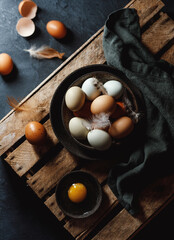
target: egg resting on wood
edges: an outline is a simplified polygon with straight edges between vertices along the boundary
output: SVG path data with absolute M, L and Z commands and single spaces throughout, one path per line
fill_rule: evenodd
M 43 143 L 45 141 L 46 137 L 46 130 L 44 126 L 40 123 L 36 121 L 32 121 L 28 123 L 25 128 L 25 134 L 26 138 L 30 144 L 34 145 L 38 145 Z

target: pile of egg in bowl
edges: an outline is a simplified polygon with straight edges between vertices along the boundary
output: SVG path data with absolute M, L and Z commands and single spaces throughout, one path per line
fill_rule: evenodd
M 134 129 L 134 127 L 138 120 L 138 113 L 133 108 L 133 103 L 128 99 L 127 89 L 123 83 L 118 79 L 100 79 L 100 76 L 90 76 L 83 80 L 81 84 L 73 85 L 69 87 L 65 94 L 64 103 L 65 107 L 72 113 L 68 116 L 69 117 L 65 116 L 64 120 L 66 128 L 74 139 L 84 146 L 88 146 L 100 151 L 104 151 L 109 149 L 113 143 L 119 143 L 129 135 L 131 134 Z

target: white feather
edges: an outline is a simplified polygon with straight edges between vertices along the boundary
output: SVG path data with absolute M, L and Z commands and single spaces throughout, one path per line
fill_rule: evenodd
M 38 54 L 39 52 L 43 51 L 48 48 L 50 47 L 45 45 L 44 45 L 38 48 L 34 45 L 29 49 L 24 49 L 24 51 L 29 52 L 30 56 L 38 59 L 43 59 L 44 57 L 42 55 Z

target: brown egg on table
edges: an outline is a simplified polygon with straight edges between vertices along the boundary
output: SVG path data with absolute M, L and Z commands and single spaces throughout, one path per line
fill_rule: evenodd
M 32 121 L 28 123 L 25 128 L 25 134 L 26 138 L 30 144 L 35 145 L 39 145 L 43 143 L 46 139 L 46 130 L 44 126 L 40 123 L 36 121 Z
M 33 19 L 36 15 L 37 10 L 37 6 L 36 3 L 30 0 L 24 0 L 20 2 L 18 6 L 19 14 L 20 12 L 21 16 L 26 17 L 30 19 Z
M 62 39 L 66 36 L 67 32 L 67 28 L 66 27 L 62 22 L 56 20 L 52 20 L 48 22 L 46 26 L 47 32 L 52 36 L 57 39 Z
M 126 108 L 123 102 L 116 102 L 116 108 L 114 112 L 112 113 L 111 118 L 115 119 L 119 118 L 123 116 L 126 116 L 127 112 L 126 114 Z
M 3 75 L 8 75 L 13 69 L 13 62 L 11 56 L 6 53 L 1 53 L 0 56 L 0 74 Z
M 82 108 L 79 110 L 75 112 L 73 112 L 74 116 L 82 118 L 90 118 L 92 115 L 90 108 L 91 106 L 91 101 L 85 101 L 85 102 Z
M 116 107 L 115 100 L 112 96 L 106 95 L 101 95 L 99 96 L 93 100 L 92 104 L 91 105 L 91 112 L 94 114 L 99 114 L 103 112 L 103 113 L 107 113 L 111 114 L 115 111 Z
M 131 118 L 127 117 L 128 116 L 124 116 L 117 119 L 117 120 L 112 123 L 108 131 L 110 135 L 111 136 L 116 139 L 120 139 L 125 137 L 129 135 L 133 130 L 134 128 L 134 124 Z
M 75 203 L 79 203 L 85 200 L 85 199 L 87 195 L 87 189 L 85 185 L 81 183 L 75 183 L 71 185 L 68 191 L 68 196 L 71 201 Z

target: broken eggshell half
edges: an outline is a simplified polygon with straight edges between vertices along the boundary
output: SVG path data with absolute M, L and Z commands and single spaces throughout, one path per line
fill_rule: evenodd
M 31 19 L 35 18 L 37 10 L 37 6 L 36 3 L 30 0 L 24 0 L 20 2 L 18 8 L 19 12 L 23 18 L 24 17 Z
M 19 35 L 21 35 L 23 37 L 27 37 L 31 36 L 34 32 L 35 30 L 35 26 L 34 22 L 30 19 L 25 17 L 21 18 L 20 18 L 17 23 L 16 28 L 17 31 Z

